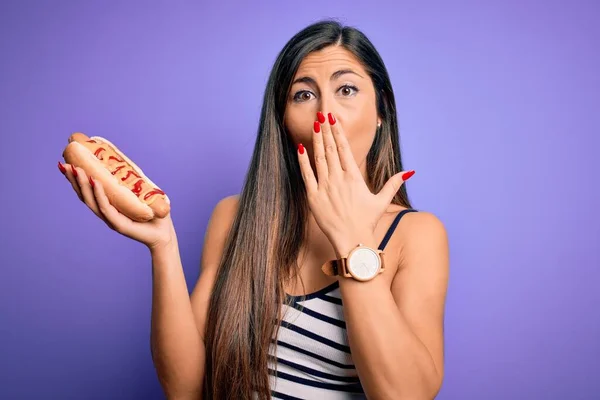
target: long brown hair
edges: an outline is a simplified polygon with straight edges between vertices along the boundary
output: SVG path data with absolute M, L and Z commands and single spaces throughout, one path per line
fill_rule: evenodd
M 364 65 L 374 84 L 379 115 L 382 122 L 367 157 L 368 184 L 373 192 L 378 192 L 392 175 L 402 171 L 395 101 L 390 80 L 382 59 L 367 37 L 355 28 L 345 27 L 334 21 L 321 21 L 307 27 L 295 35 L 284 47 L 276 59 L 266 87 L 257 136 L 251 162 L 239 199 L 239 207 L 226 243 L 210 300 L 205 334 L 206 356 L 204 399 L 269 400 L 271 389 L 268 368 L 270 346 L 277 346 L 271 340 L 278 333 L 281 305 L 285 300 L 284 284 L 298 271 L 297 259 L 305 236 L 305 220 L 308 212 L 306 194 L 297 160 L 296 149 L 284 127 L 283 117 L 292 80 L 303 58 L 310 53 L 331 45 L 340 45 L 354 54 Z M 404 184 L 392 203 L 411 207 Z

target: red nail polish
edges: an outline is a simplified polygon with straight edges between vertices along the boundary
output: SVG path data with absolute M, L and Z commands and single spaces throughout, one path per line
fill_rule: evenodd
M 72 172 L 74 177 L 75 177 L 79 176 L 77 174 L 77 172 L 72 164 L 71 165 Z
M 59 160 L 58 165 L 58 167 L 61 172 L 61 173 L 65 174 L 66 173 L 66 169 Z
M 336 120 L 334 116 L 330 113 L 328 113 L 328 116 L 330 125 L 334 125 L 336 122 Z
M 317 133 L 321 132 L 320 131 L 320 125 L 318 121 L 315 121 L 314 124 L 314 131 Z
M 94 188 L 95 184 L 94 181 L 90 175 L 89 177 L 89 181 L 92 188 Z
M 321 122 L 321 124 L 325 122 L 325 117 L 323 113 L 319 111 L 317 114 L 317 117 L 320 124 Z
M 304 146 L 300 143 L 298 146 L 298 151 L 299 149 L 300 154 L 304 154 Z
M 415 174 L 415 171 L 413 170 L 411 170 L 402 175 L 402 180 L 405 181 L 407 180 Z

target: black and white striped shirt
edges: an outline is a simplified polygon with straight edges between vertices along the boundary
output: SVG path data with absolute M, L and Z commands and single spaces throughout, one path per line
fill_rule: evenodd
M 273 399 L 302 400 L 306 399 L 331 400 L 366 399 L 352 359 L 343 313 L 343 306 L 338 281 L 316 292 L 308 294 L 304 297 L 287 295 L 288 304 L 283 304 L 283 316 L 279 330 L 278 337 L 273 339 L 270 350 L 269 372 L 271 376 L 271 393 Z M 384 249 L 401 217 L 408 212 L 416 210 L 409 209 L 399 213 L 388 230 L 378 249 Z M 274 344 L 275 340 L 278 346 L 276 352 Z
M 292 305 L 282 305 L 285 313 L 279 329 L 276 359 L 277 377 L 274 372 L 275 364 L 273 359 L 270 364 L 270 372 L 274 381 L 272 388 L 272 397 L 276 399 L 365 399 L 364 394 L 352 358 L 346 334 L 346 325 L 344 321 L 341 297 L 338 282 L 336 282 L 323 289 L 306 296 L 303 302 L 300 297 L 288 296 Z M 274 355 L 274 348 L 272 344 L 270 354 Z

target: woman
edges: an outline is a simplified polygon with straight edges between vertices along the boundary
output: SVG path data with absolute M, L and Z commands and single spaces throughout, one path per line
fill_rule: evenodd
M 360 31 L 327 20 L 307 27 L 288 42 L 277 58 L 267 85 L 258 133 L 249 171 L 241 194 L 223 199 L 215 207 L 206 232 L 200 277 L 189 298 L 180 259 L 177 237 L 170 217 L 139 224 L 118 213 L 109 203 L 100 184 L 76 167 L 59 165 L 84 203 L 113 229 L 148 246 L 153 264 L 152 353 L 158 376 L 169 399 L 248 399 L 252 398 L 309 399 L 431 399 L 440 389 L 443 373 L 443 317 L 448 274 L 448 246 L 444 227 L 433 214 L 412 210 L 404 183 L 415 171 L 403 171 L 399 148 L 395 101 L 388 73 L 375 48 Z M 336 276 L 334 266 L 341 266 L 343 258 L 351 272 Z M 346 257 L 361 243 L 362 256 Z M 377 255 L 376 249 L 385 249 L 384 255 Z

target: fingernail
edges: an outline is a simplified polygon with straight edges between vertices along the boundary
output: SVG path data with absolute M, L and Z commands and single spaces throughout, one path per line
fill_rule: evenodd
M 304 154 L 304 146 L 300 143 L 298 146 L 298 151 L 299 149 L 300 154 Z
M 328 113 L 328 117 L 330 125 L 334 125 L 336 121 L 335 117 L 330 113 Z
M 321 122 L 321 124 L 325 122 L 325 117 L 323 113 L 319 111 L 317 114 L 317 117 L 320 124 Z
M 90 175 L 89 177 L 89 181 L 92 188 L 94 188 L 95 184 L 93 179 Z
M 315 121 L 314 124 L 314 131 L 317 133 L 321 132 L 320 131 L 320 125 L 318 121 Z
M 65 174 L 66 173 L 66 169 L 59 160 L 58 165 L 58 167 L 61 172 L 61 173 Z
M 77 174 L 77 172 L 72 164 L 71 165 L 72 172 L 74 177 L 75 177 L 79 176 Z
M 402 175 L 402 180 L 405 181 L 412 177 L 415 173 L 415 171 L 413 170 L 407 172 Z

